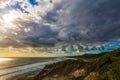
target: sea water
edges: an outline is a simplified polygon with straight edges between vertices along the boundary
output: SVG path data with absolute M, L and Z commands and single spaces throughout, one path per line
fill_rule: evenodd
M 63 58 L 0 58 L 0 80 L 9 80 L 13 77 L 23 74 L 27 73 L 31 71 L 37 71 L 35 70 L 39 71 L 44 68 L 45 65 L 49 64 L 63 60 Z

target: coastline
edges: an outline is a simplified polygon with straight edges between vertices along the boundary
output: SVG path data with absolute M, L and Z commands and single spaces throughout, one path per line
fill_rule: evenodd
M 39 69 L 40 70 L 30 71 L 26 73 L 21 74 L 8 79 L 9 80 L 29 80 L 34 78 L 42 69 L 41 70 Z
M 51 65 L 59 63 L 66 61 L 72 60 L 75 61 L 79 60 L 82 61 L 80 60 L 87 62 L 85 63 L 91 62 L 91 59 L 89 58 L 93 57 L 96 58 L 103 55 L 101 55 L 100 53 L 100 55 L 96 55 L 88 56 L 84 55 L 86 56 L 79 56 L 75 57 L 77 56 L 73 57 L 75 56 L 70 56 L 60 60 L 53 62 L 54 63 L 45 64 L 43 68 L 38 70 L 37 70 L 35 74 L 33 73 L 31 76 L 31 72 L 29 72 L 24 74 L 18 75 L 10 79 L 11 80 L 33 80 L 36 76 L 37 75 L 48 66 Z M 15 79 L 17 78 L 15 77 L 21 77 L 19 78 Z M 58 59 L 59 59 L 59 58 L 58 57 Z M 34 71 L 33 70 L 33 72 L 34 72 Z
M 51 59 L 44 62 L 40 62 L 27 65 L 26 65 L 15 67 L 10 68 L 1 70 L 0 72 L 1 72 L 0 76 L 0 80 L 19 80 L 20 78 L 24 78 L 33 76 L 37 74 L 39 72 L 47 65 L 61 61 L 65 60 L 65 58 L 56 58 L 52 59 L 51 61 Z
M 34 63 L 36 64 L 31 64 L 17 67 L 10 68 L 1 70 L 2 75 L 1 73 L 0 76 L 0 80 L 17 80 L 13 78 L 17 77 L 15 76 L 20 77 L 27 73 L 28 75 L 28 73 L 38 70 L 36 71 L 40 70 L 39 71 L 44 68 L 45 64 L 48 64 L 46 63 L 41 63 L 43 64 L 39 63 Z
M 17 79 L 20 80 L 119 80 L 120 78 L 120 76 L 118 75 L 120 71 L 120 64 L 119 66 L 120 58 L 119 60 L 120 56 L 120 49 L 119 49 L 108 53 L 106 53 L 100 56 L 95 58 L 96 57 L 91 57 L 92 61 L 87 60 L 79 59 L 66 60 L 54 63 L 47 65 L 40 71 L 39 72 L 37 75 L 34 75 L 22 78 L 23 79 Z

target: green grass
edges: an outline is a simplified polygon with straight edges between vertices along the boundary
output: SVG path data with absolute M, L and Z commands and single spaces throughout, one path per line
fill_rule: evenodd
M 83 65 L 86 63 L 82 60 L 67 60 L 65 61 L 59 62 L 51 64 L 46 66 L 46 68 L 52 68 L 52 67 L 56 68 L 61 67 L 74 65 L 78 65 L 78 64 L 82 66 Z
M 89 65 L 87 74 L 88 76 L 90 72 L 98 72 L 98 75 L 96 80 L 119 80 L 120 78 L 120 49 L 113 51 L 104 55 L 101 57 L 100 57 L 90 64 Z

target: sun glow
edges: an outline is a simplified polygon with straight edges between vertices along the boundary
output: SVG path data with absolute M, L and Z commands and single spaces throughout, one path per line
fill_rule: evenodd
M 5 23 L 6 25 L 7 23 L 7 27 L 13 27 L 13 22 L 16 17 L 15 14 L 14 15 L 11 11 L 10 13 L 3 15 L 3 19 Z
M 13 60 L 10 58 L 0 58 L 0 62 L 4 62 L 9 60 Z

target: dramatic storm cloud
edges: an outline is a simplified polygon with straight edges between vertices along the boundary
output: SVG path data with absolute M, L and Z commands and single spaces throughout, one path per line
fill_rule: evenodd
M 59 36 L 62 37 L 74 40 L 82 40 L 90 42 L 93 41 L 115 41 L 120 38 L 119 34 L 120 30 L 120 17 L 119 19 L 120 13 L 119 8 L 120 1 L 118 0 L 114 1 L 110 0 L 76 0 L 75 1 L 71 0 L 64 0 L 61 5 L 57 6 L 55 10 L 55 12 L 59 12 L 57 13 L 59 14 L 57 19 L 58 19 L 57 23 L 55 22 L 57 24 L 56 27 L 59 31 Z
M 51 45 L 53 46 L 56 43 L 60 41 L 70 41 L 76 42 L 74 41 L 89 42 L 100 42 L 115 41 L 119 41 L 120 39 L 120 34 L 119 36 L 120 30 L 120 10 L 119 12 L 120 6 L 119 7 L 120 1 L 118 0 L 113 1 L 113 0 L 62 0 L 5 0 L 7 1 L 1 0 L 0 3 L 0 12 L 1 10 L 0 17 L 0 46 L 4 46 L 4 47 L 8 46 L 12 46 L 16 47 L 25 46 L 29 45 L 32 46 Z

